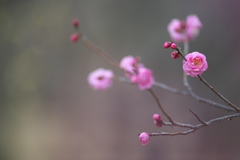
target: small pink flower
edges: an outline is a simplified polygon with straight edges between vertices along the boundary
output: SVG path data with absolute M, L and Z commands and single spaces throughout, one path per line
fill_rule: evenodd
M 104 90 L 108 88 L 112 85 L 112 79 L 114 76 L 113 72 L 110 70 L 108 70 L 101 68 L 98 69 L 90 73 L 88 77 L 88 81 L 90 85 L 93 89 L 98 90 Z
M 160 127 L 164 124 L 163 123 L 161 116 L 158 114 L 154 114 L 153 117 L 154 123 L 156 126 Z
M 208 67 L 208 63 L 207 63 L 205 55 L 202 54 L 198 52 L 194 52 L 187 54 L 185 57 L 187 61 L 183 60 L 183 69 L 186 73 L 186 74 L 191 76 L 193 77 L 197 77 L 197 76 L 202 74 Z
M 154 82 L 154 78 L 151 70 L 147 68 L 143 67 L 141 67 L 138 69 L 137 80 L 138 83 L 139 89 L 143 90 L 151 88 Z
M 146 145 L 150 140 L 150 137 L 148 133 L 144 132 L 142 132 L 139 136 L 139 140 L 140 140 L 142 145 Z
M 139 61 L 138 58 L 134 57 L 129 55 L 129 56 L 124 57 L 121 61 L 120 64 L 120 68 L 121 68 L 127 72 L 132 74 L 133 73 L 134 73 L 137 68 L 138 62 Z
M 187 15 L 186 22 L 186 36 L 187 40 L 191 40 L 195 38 L 199 33 L 200 29 L 202 28 L 202 24 L 199 19 L 196 15 L 189 15 L 188 17 Z
M 80 36 L 78 33 L 75 33 L 70 36 L 70 41 L 74 43 L 75 42 L 77 42 Z

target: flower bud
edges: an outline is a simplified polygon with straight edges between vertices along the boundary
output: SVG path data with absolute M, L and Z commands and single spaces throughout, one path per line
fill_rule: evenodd
M 163 122 L 161 116 L 158 114 L 154 114 L 153 117 L 154 123 L 157 127 L 161 127 L 163 124 Z
M 70 36 L 70 41 L 74 43 L 75 42 L 77 42 L 80 36 L 78 33 L 75 33 Z
M 178 59 L 180 56 L 179 52 L 178 51 L 174 51 L 171 53 L 171 57 L 174 59 Z
M 177 49 L 178 46 L 176 45 L 178 44 L 172 43 L 171 46 L 172 49 Z
M 149 142 L 150 138 L 149 134 L 145 132 L 142 132 L 139 136 L 139 140 L 140 140 L 142 145 L 145 145 Z
M 163 47 L 167 49 L 168 48 L 171 46 L 172 42 L 165 42 L 163 46 Z
M 72 21 L 72 25 L 76 28 L 78 28 L 79 24 L 79 21 L 77 19 L 73 19 Z

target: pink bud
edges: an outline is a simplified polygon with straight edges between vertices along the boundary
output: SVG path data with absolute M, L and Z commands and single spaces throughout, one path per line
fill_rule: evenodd
M 172 43 L 171 46 L 172 49 L 177 49 L 178 46 L 176 45 L 178 44 Z
M 75 42 L 77 42 L 80 36 L 78 33 L 75 33 L 70 36 L 70 41 L 74 43 Z
M 77 28 L 79 25 L 79 21 L 77 19 L 73 19 L 72 21 L 72 25 Z
M 150 140 L 150 137 L 148 133 L 144 132 L 142 132 L 139 136 L 139 140 L 140 140 L 142 145 L 146 145 Z
M 164 124 L 163 123 L 162 119 L 159 114 L 154 114 L 153 116 L 154 124 L 159 127 L 160 127 Z
M 168 48 L 171 46 L 172 42 L 165 42 L 163 46 L 163 47 L 167 49 Z
M 178 51 L 174 51 L 171 53 L 171 57 L 174 59 L 178 59 L 180 56 L 179 52 Z

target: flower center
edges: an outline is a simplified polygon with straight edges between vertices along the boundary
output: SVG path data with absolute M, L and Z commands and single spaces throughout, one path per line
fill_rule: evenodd
M 100 81 L 104 79 L 104 76 L 100 76 L 99 75 L 98 80 L 100 80 Z
M 202 64 L 202 59 L 200 57 L 197 57 L 193 58 L 193 64 L 196 66 L 201 66 Z
M 181 33 L 185 31 L 186 25 L 185 21 L 181 21 L 180 26 L 179 24 L 178 28 L 175 29 L 176 32 Z

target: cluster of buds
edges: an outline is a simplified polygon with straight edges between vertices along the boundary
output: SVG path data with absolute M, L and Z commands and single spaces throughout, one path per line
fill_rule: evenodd
M 150 140 L 150 134 L 145 132 L 141 132 L 143 133 L 139 134 L 139 139 L 142 145 L 146 145 Z M 158 114 L 154 114 L 153 116 L 154 124 L 158 127 L 162 127 L 163 123 L 163 121 L 160 115 Z
M 80 36 L 81 35 L 77 32 L 75 33 L 73 33 L 70 37 L 70 41 L 73 43 L 77 42 L 79 40 Z M 77 31 L 79 26 L 79 21 L 77 19 L 73 19 L 72 21 L 72 25 Z
M 180 57 L 180 53 L 176 50 L 175 49 L 179 48 L 178 47 L 176 43 L 170 42 L 168 42 L 168 41 L 164 43 L 163 47 L 166 49 L 170 48 L 175 50 L 175 52 L 174 50 L 171 54 L 171 57 L 174 59 L 178 59 Z

